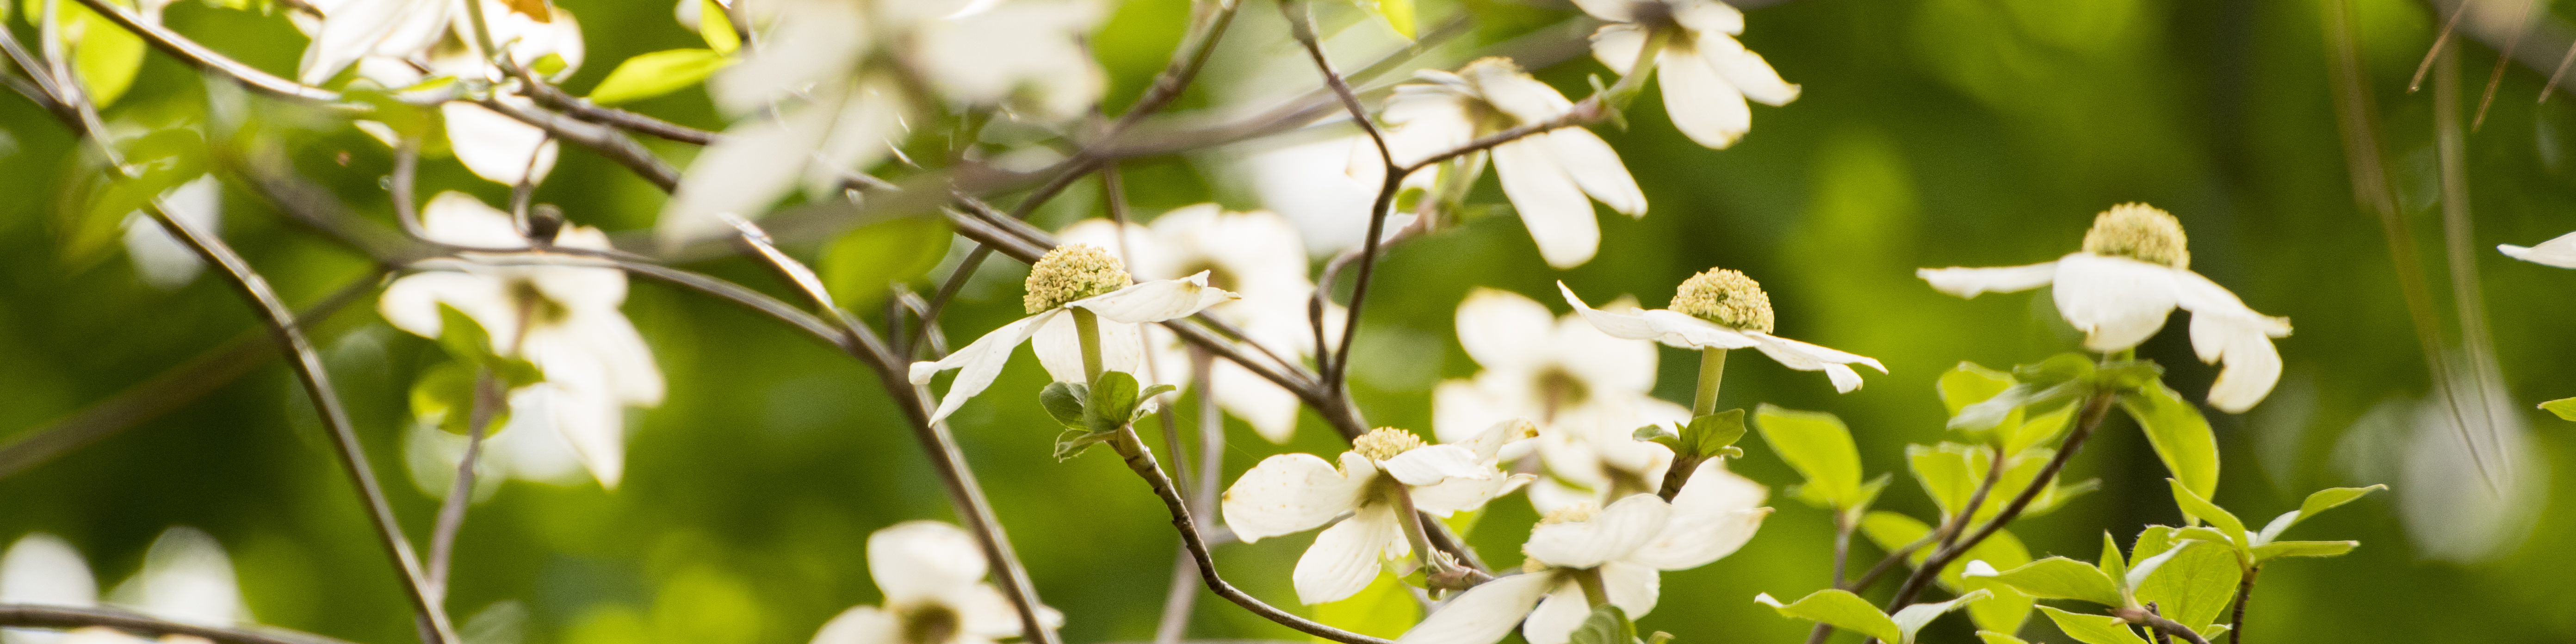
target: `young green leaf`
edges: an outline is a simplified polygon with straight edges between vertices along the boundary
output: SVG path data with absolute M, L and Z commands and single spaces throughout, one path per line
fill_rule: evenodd
M 2078 614 L 2047 606 L 2040 606 L 2041 610 L 2067 635 L 2085 644 L 2147 644 L 2145 640 L 2118 618 L 2107 615 Z
M 736 32 L 726 8 L 713 0 L 697 0 L 699 4 L 698 17 L 698 30 L 702 38 L 716 54 L 733 55 L 741 47 L 740 35 Z
M 2120 396 L 2120 406 L 2139 423 L 2154 450 L 2173 476 L 2203 498 L 2213 495 L 2219 480 L 2220 463 L 2213 432 L 2206 419 L 2197 407 L 2183 399 L 2179 393 L 2160 383 Z
M 1913 604 L 1900 609 L 1890 618 L 1902 634 L 1904 644 L 1911 644 L 1921 628 L 1942 615 L 1988 598 L 1991 592 L 1983 590 L 1975 590 L 1943 602 Z
M 1089 398 L 1087 386 L 1080 383 L 1056 382 L 1048 384 L 1041 392 L 1041 405 L 1052 418 L 1067 428 L 1088 431 L 1084 419 L 1084 404 Z
M 2544 402 L 2539 407 L 2556 415 L 2562 419 L 2576 421 L 2576 397 L 2572 397 Z
M 2218 528 L 2227 536 L 2231 543 L 2243 545 L 2247 536 L 2242 522 L 2232 514 L 2210 502 L 2177 479 L 2168 479 L 2174 497 L 2179 509 L 2188 517 L 2207 522 Z
M 891 296 L 893 283 L 910 283 L 927 274 L 946 255 L 954 235 L 948 223 L 940 217 L 899 217 L 860 226 L 831 243 L 820 258 L 819 276 L 833 298 L 854 309 L 865 310 L 881 305 Z
M 2372 485 L 2367 487 L 2353 488 L 2330 488 L 2318 491 L 2308 496 L 2301 505 L 2298 518 L 2293 520 L 2293 524 L 2313 517 L 2318 514 L 2358 499 L 2372 492 L 2388 489 L 2386 485 Z
M 2216 621 L 2236 592 L 2243 572 L 2233 550 L 2223 544 L 2194 541 L 2155 556 L 2166 558 L 2133 586 L 2134 595 L 2141 602 L 2155 602 L 2163 616 L 2197 630 Z
M 2094 566 L 2063 557 L 2050 557 L 2002 572 L 1997 579 L 2026 594 L 2045 599 L 2075 599 L 2116 607 L 2124 605 L 2123 598 L 2113 579 Z
M 2345 554 L 2358 547 L 2359 541 L 2280 541 L 2253 548 L 2253 558 L 2258 563 L 2281 557 L 2333 557 Z
M 1949 414 L 1955 416 L 1969 405 L 1990 399 L 2016 384 L 2011 374 L 1963 361 L 1941 375 L 1937 382 L 1938 392 Z
M 1973 447 L 1945 442 L 1935 446 L 1907 445 L 1906 452 L 1911 471 L 1918 482 L 1941 510 L 1944 516 L 1954 516 L 1969 509 L 1964 507 L 1973 493 L 1986 469 L 1972 464 L 1972 455 Z
M 112 104 L 131 88 L 143 61 L 146 46 L 141 38 L 101 15 L 75 4 L 64 3 L 56 16 L 63 33 L 71 36 L 72 70 L 95 106 L 102 109 Z
M 1623 610 L 1611 603 L 1594 608 L 1577 629 L 1570 634 L 1569 644 L 1637 644 L 1637 639 L 1635 627 Z
M 1827 589 L 1817 591 L 1791 604 L 1784 605 L 1766 593 L 1757 595 L 1755 601 L 1772 607 L 1783 616 L 1819 622 L 1874 637 L 1884 642 L 1908 642 L 1907 634 L 1895 621 L 1869 602 L 1847 591 L 1836 589 Z
M 2103 549 L 2096 564 L 2097 570 L 2107 578 L 2115 582 L 2123 595 L 2131 588 L 2127 580 L 2129 563 L 2124 557 L 2114 537 L 2106 530 L 2103 534 Z
M 1846 426 L 1833 414 L 1791 410 L 1765 404 L 1756 411 L 1757 427 L 1776 453 L 1807 479 L 1800 493 L 1804 500 L 1839 509 L 1855 507 L 1861 500 L 1862 470 L 1855 445 Z
M 471 434 L 471 419 L 475 396 L 476 368 L 469 362 L 459 360 L 444 362 L 431 368 L 415 380 L 410 391 L 411 411 L 416 418 L 438 417 L 440 430 L 460 435 Z M 497 419 L 491 424 L 496 427 L 502 424 Z M 507 414 L 505 405 L 498 413 Z
M 1138 384 L 1132 375 L 1118 371 L 1104 371 L 1091 385 L 1084 415 L 1085 428 L 1094 433 L 1106 433 L 1115 432 L 1132 420 L 1136 408 L 1140 400 Z
M 1414 600 L 1410 590 L 1393 574 L 1381 572 L 1376 580 L 1349 598 L 1315 606 L 1315 618 L 1326 624 L 1361 634 L 1390 639 L 1398 637 L 1422 619 L 1423 611 L 1420 603 Z
M 1980 630 L 1975 633 L 1983 644 L 2029 644 L 2028 642 L 2007 633 L 1988 630 Z
M 652 52 L 638 55 L 621 62 L 592 92 L 588 98 L 595 103 L 611 105 L 661 96 L 698 84 L 716 71 L 737 62 L 735 58 L 707 49 L 680 49 Z
M 2079 406 L 2070 400 L 2057 405 L 2054 410 L 2033 414 L 2022 412 L 2029 417 L 2011 429 L 1997 431 L 1997 439 L 2003 444 L 2003 453 L 2017 456 L 2056 439 L 2070 424 Z
M 1115 432 L 1094 432 L 1078 429 L 1068 429 L 1058 434 L 1053 453 L 1054 457 L 1060 462 L 1077 456 L 1092 446 L 1109 440 L 1115 436 Z

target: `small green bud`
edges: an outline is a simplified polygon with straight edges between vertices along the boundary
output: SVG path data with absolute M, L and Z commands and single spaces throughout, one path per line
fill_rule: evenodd
M 2177 219 L 2166 211 L 2141 203 L 2120 204 L 2099 214 L 2083 240 L 2083 251 L 2095 255 L 2125 257 L 2187 271 L 2190 259 L 2185 232 Z
M 1130 286 L 1133 282 L 1118 259 L 1100 248 L 1084 244 L 1069 244 L 1052 249 L 1034 263 L 1025 284 L 1024 305 L 1028 313 L 1034 314 L 1062 306 L 1067 303 L 1112 292 Z
M 1373 430 L 1353 441 L 1352 450 L 1373 460 L 1380 461 L 1391 459 L 1402 453 L 1425 445 L 1425 441 L 1409 431 L 1392 427 L 1382 427 Z
M 1671 310 L 1703 319 L 1732 329 L 1767 332 L 1774 330 L 1774 313 L 1767 295 L 1757 282 L 1739 271 L 1726 269 L 1712 269 L 1692 277 L 1679 286 L 1669 306 Z

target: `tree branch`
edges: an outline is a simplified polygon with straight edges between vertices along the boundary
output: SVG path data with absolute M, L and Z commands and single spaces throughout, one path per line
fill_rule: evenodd
M 2095 394 L 2082 410 L 2076 427 L 2059 447 L 2058 451 L 2026 487 L 1973 534 L 1949 547 L 1938 549 L 1909 576 L 1885 609 L 1891 612 L 1909 604 L 1947 565 L 2018 517 L 2039 495 L 2050 488 L 2061 470 L 2104 419 L 2115 397 L 2115 392 L 2106 390 Z
M 0 604 L 0 626 L 67 630 L 94 627 L 108 628 L 148 637 L 180 636 L 201 638 L 225 644 L 353 644 L 346 641 L 306 633 L 261 627 L 258 631 L 239 628 L 215 628 L 168 621 L 153 617 L 112 609 L 16 604 Z

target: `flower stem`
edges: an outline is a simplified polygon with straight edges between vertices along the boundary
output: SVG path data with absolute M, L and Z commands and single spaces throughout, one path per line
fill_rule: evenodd
M 1598 569 L 1575 570 L 1571 575 L 1583 592 L 1589 607 L 1596 608 L 1609 603 L 1603 581 Z
M 2240 644 L 2246 607 L 2259 575 L 2260 565 L 2248 567 L 2242 576 L 2232 612 L 2229 634 L 2230 644 Z
M 1100 344 L 1099 327 L 1096 314 L 1091 311 L 1076 307 L 1071 310 L 1079 341 L 1086 384 L 1096 382 L 1103 373 L 1102 353 Z
M 1702 350 L 1696 393 L 1693 406 L 1693 418 L 1716 413 L 1717 399 L 1729 349 L 1719 347 L 1709 347 Z
M 1636 93 L 1642 90 L 1643 82 L 1655 72 L 1658 55 L 1671 38 L 1670 29 L 1657 29 L 1650 32 L 1629 72 L 1604 93 L 1616 106 L 1623 109 Z
M 1416 559 L 1433 572 L 1448 572 L 1432 553 L 1436 551 L 1429 542 L 1421 513 L 1417 510 L 1408 490 L 1402 483 L 1389 476 L 1378 479 L 1380 484 L 1388 486 L 1387 494 L 1396 506 L 1399 525 L 1404 533 Z

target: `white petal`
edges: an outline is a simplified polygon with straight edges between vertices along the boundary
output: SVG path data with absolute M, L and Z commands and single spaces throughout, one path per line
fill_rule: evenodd
M 672 198 L 664 206 L 656 225 L 656 238 L 665 246 L 735 235 L 735 229 L 718 217 L 725 212 L 751 219 L 765 213 L 771 204 L 787 193 L 804 173 L 837 110 L 819 104 L 786 108 L 781 118 L 752 118 L 727 129 L 726 136 L 705 148 L 690 164 Z
M 1593 327 L 1613 337 L 1629 339 L 1651 340 L 1671 346 L 1696 349 L 1712 347 L 1732 349 L 1754 347 L 1757 342 L 1741 333 L 1689 316 L 1661 309 L 1632 313 L 1600 311 L 1586 304 L 1560 281 L 1560 292 Z
M 622 480 L 625 439 L 623 404 L 615 394 L 602 365 L 594 360 L 548 360 L 538 364 L 548 380 L 537 388 L 546 393 L 548 409 L 555 428 L 577 454 L 585 468 L 607 489 L 615 489 Z
M 2283 367 L 2280 357 L 2259 321 L 2241 317 L 2194 315 L 2191 326 L 2193 343 L 2205 362 L 2224 361 L 2224 366 L 2210 390 L 2208 400 L 2212 406 L 2229 413 L 2242 413 L 2261 401 L 2277 383 Z
M 1800 87 L 1786 82 L 1777 73 L 1760 55 L 1750 51 L 1731 37 L 1717 33 L 1702 33 L 1696 41 L 1700 53 L 1712 68 L 1747 99 L 1773 106 L 1781 106 L 1795 100 L 1800 95 Z
M 2173 269 L 2122 257 L 2107 257 L 2077 252 L 2058 261 L 2053 296 L 2060 314 L 2078 330 L 2087 333 L 2085 348 L 2099 352 L 2110 352 L 2133 347 L 2156 333 L 2176 306 L 2177 290 Z
M 439 338 L 444 330 L 439 304 L 453 306 L 483 327 L 492 337 L 499 352 L 515 353 L 515 345 L 506 344 L 517 338 L 520 315 L 506 292 L 507 283 L 492 276 L 450 271 L 428 271 L 405 276 L 392 282 L 379 297 L 378 310 L 395 327 L 426 338 Z
M 1484 368 L 1517 373 L 1535 369 L 1545 353 L 1557 317 L 1542 304 L 1517 293 L 1476 286 L 1459 306 L 1454 317 L 1458 340 L 1469 356 Z
M 1396 640 L 1400 644 L 1490 644 L 1503 638 L 1529 614 L 1535 605 L 1558 581 L 1558 576 L 1551 573 L 1534 573 L 1500 577 L 1469 589 L 1439 608 Z
M 299 65 L 298 80 L 305 85 L 322 85 L 359 58 L 372 54 L 400 57 L 429 46 L 442 34 L 448 2 L 436 0 L 376 0 L 340 3 L 329 11 L 310 42 Z
M 1845 365 L 1852 364 L 1866 364 L 1885 373 L 1885 367 L 1874 359 L 1815 345 L 1770 335 L 1766 333 L 1747 331 L 1746 335 L 1758 341 L 1757 348 L 1763 353 L 1783 365 L 1793 369 L 1808 371 L 1826 371 L 1839 392 L 1847 393 L 1858 388 L 1861 382 L 1857 373 Z
M 1676 128 L 1700 145 L 1714 149 L 1725 149 L 1750 130 L 1750 111 L 1741 92 L 1722 77 L 1706 58 L 1677 42 L 1658 57 L 1661 67 L 1658 71 L 1666 109 Z
M 1509 419 L 1494 424 L 1465 441 L 1454 443 L 1475 453 L 1481 461 L 1489 463 L 1496 461 L 1505 446 L 1532 438 L 1536 435 L 1538 428 L 1525 419 Z
M 961 595 L 980 585 L 987 572 L 987 560 L 975 538 L 956 526 L 938 521 L 908 521 L 871 533 L 867 546 L 869 572 L 891 605 L 917 600 Z
M 946 597 L 947 603 L 959 613 L 960 628 L 967 634 L 986 642 L 1019 636 L 1024 633 L 1024 627 L 1013 601 L 989 583 L 979 583 L 962 594 Z M 1063 621 L 1062 613 L 1042 605 L 1038 607 L 1040 625 L 1049 630 L 1061 628 Z
M 1189 316 L 1214 305 L 1238 299 L 1239 295 L 1207 285 L 1207 273 L 1203 271 L 1188 278 L 1142 282 L 1110 293 L 1074 301 L 1065 306 L 1092 310 L 1106 321 L 1133 323 L 1159 322 Z
M 1741 507 L 1724 509 L 1676 510 L 1674 517 L 1654 540 L 1622 560 L 1659 569 L 1676 570 L 1695 568 L 1725 557 L 1740 549 L 1753 536 L 1772 510 L 1766 507 Z M 1721 470 L 1712 475 L 1704 469 L 1694 477 L 1689 485 L 1701 485 L 1701 477 L 1721 479 L 1738 477 Z
M 469 102 L 451 101 L 441 105 L 450 145 L 459 161 L 480 178 L 506 185 L 542 183 L 556 161 L 558 145 L 545 130 Z M 497 99 L 527 110 L 538 109 L 527 99 L 505 94 Z
M 456 191 L 442 191 L 423 206 L 420 215 L 424 234 L 431 240 L 448 244 L 478 248 L 526 248 L 529 242 L 518 230 L 511 215 L 489 205 L 472 195 Z
M 1059 315 L 1040 328 L 1032 339 L 1032 347 L 1043 366 L 1055 381 L 1064 382 L 1088 383 L 1082 358 L 1078 328 L 1071 315 Z M 1125 372 L 1137 377 L 1141 384 L 1151 384 L 1142 370 L 1143 338 L 1139 325 L 1102 320 L 1097 325 L 1103 371 Z
M 11 545 L 4 556 L 0 556 L 0 603 L 88 607 L 97 605 L 97 585 L 84 559 L 72 545 L 57 536 L 45 533 L 31 533 Z
M 2017 292 L 2049 285 L 2057 276 L 2056 262 L 2046 262 L 2032 265 L 1990 268 L 1970 268 L 1918 269 L 1915 275 L 1925 280 L 1936 290 L 1965 298 L 1972 298 L 1987 292 L 2002 293 Z
M 1397 480 L 1408 485 L 1431 485 L 1450 478 L 1493 478 L 1501 476 L 1494 466 L 1485 462 L 1469 449 L 1455 445 L 1430 445 L 1406 451 L 1379 464 L 1384 471 Z
M 230 561 L 221 545 L 204 532 L 188 527 L 174 527 L 164 532 L 147 551 L 140 576 L 141 586 L 140 608 L 145 612 L 172 621 L 203 626 L 224 627 L 232 625 L 242 613 L 243 606 Z
M 1548 264 L 1561 270 L 1587 263 L 1597 251 L 1599 232 L 1590 201 L 1568 173 L 1551 157 L 1552 151 L 1538 141 L 1521 140 L 1496 146 L 1492 151 L 1493 163 L 1503 189 Z
M 146 283 L 163 290 L 173 290 L 192 282 L 204 265 L 196 252 L 142 212 L 136 210 L 125 219 L 123 242 L 139 273 Z M 160 201 L 167 213 L 195 230 L 221 234 L 221 184 L 211 173 L 162 192 Z
M 1616 73 L 1623 76 L 1630 74 L 1646 39 L 1646 30 L 1633 24 L 1609 24 L 1601 27 L 1591 36 L 1592 50 L 1595 58 Z
M 1560 567 L 1581 569 L 1596 567 L 1606 562 L 1627 557 L 1655 537 L 1670 519 L 1671 507 L 1652 494 L 1637 494 L 1613 503 L 1586 521 L 1542 525 L 1535 528 L 1524 547 L 1524 552 L 1540 561 Z
M 1568 580 L 1557 585 L 1535 608 L 1522 625 L 1523 636 L 1531 644 L 1567 644 L 1571 635 L 1589 617 L 1590 609 L 1587 598 L 1576 581 Z
M 741 115 L 755 111 L 775 100 L 845 76 L 870 43 L 865 35 L 869 33 L 861 4 L 842 2 L 777 2 L 779 13 L 759 47 L 750 50 L 742 63 L 728 67 L 709 81 L 709 90 L 717 105 L 728 115 Z
M 1248 423 L 1259 435 L 1273 443 L 1283 444 L 1293 437 L 1302 403 L 1295 394 L 1229 361 L 1214 362 L 1208 381 L 1221 408 Z M 1180 355 L 1182 351 L 1162 351 L 1169 354 Z M 1173 370 L 1177 376 L 1186 370 Z
M 1585 193 L 1609 206 L 1613 211 L 1641 218 L 1647 210 L 1646 199 L 1615 151 L 1595 134 L 1581 127 L 1555 130 L 1532 138 L 1542 138 L 1548 151 Z
M 1685 28 L 1695 32 L 1715 32 L 1727 34 L 1740 34 L 1744 28 L 1744 19 L 1741 11 L 1726 3 L 1714 0 L 1665 0 L 1671 7 L 1675 21 Z
M 1602 577 L 1605 594 L 1611 604 L 1619 607 L 1632 618 L 1641 618 L 1650 613 L 1659 603 L 1660 574 L 1658 570 L 1648 566 L 1614 561 L 1603 565 L 1598 571 Z
M 1292 574 L 1292 581 L 1301 603 L 1313 605 L 1347 598 L 1369 585 L 1380 574 L 1381 560 L 1395 550 L 1409 552 L 1409 546 L 1404 543 L 1397 514 L 1390 505 L 1381 503 L 1363 506 L 1352 516 L 1322 531 L 1299 560 Z
M 1523 124 L 1547 121 L 1571 111 L 1572 103 L 1556 90 L 1528 75 L 1501 65 L 1486 65 L 1472 64 L 1461 71 L 1483 99 L 1496 109 L 1517 119 Z
M 1035 329 L 1060 313 L 1060 308 L 1024 318 L 998 328 L 937 362 L 916 362 L 910 368 L 910 380 L 915 384 L 926 384 L 939 372 L 954 369 L 961 369 L 930 421 L 938 422 L 963 405 L 965 401 L 984 390 L 997 376 L 1016 348 L 1028 339 Z
M 1501 392 L 1480 374 L 1478 379 L 1455 379 L 1444 381 L 1435 387 L 1433 405 L 1435 435 L 1443 442 L 1453 443 L 1472 440 L 1476 433 L 1490 428 L 1499 423 L 1522 418 L 1526 407 L 1524 399 Z
M 874 606 L 863 606 L 851 607 L 837 615 L 823 626 L 811 640 L 811 644 L 901 644 L 902 636 L 898 619 Z
M 1485 478 L 1451 478 L 1432 485 L 1409 488 L 1409 493 L 1417 509 L 1435 516 L 1447 517 L 1455 513 L 1479 508 L 1492 499 L 1510 492 L 1534 480 L 1535 476 L 1528 474 L 1515 474 L 1507 476 L 1498 475 Z
M 1245 542 L 1311 529 L 1358 508 L 1377 471 L 1366 457 L 1347 452 L 1341 456 L 1341 469 L 1311 454 L 1295 453 L 1270 456 L 1240 477 L 1222 496 L 1221 510 L 1226 524 Z
M 1596 403 L 1623 395 L 1645 395 L 1652 391 L 1658 360 L 1657 347 L 1650 341 L 1613 337 L 1599 330 L 1583 316 L 1575 314 L 1562 317 L 1555 326 L 1546 347 L 1553 354 L 1552 365 L 1576 377 L 1591 395 L 1587 403 Z
M 2187 270 L 2174 270 L 2169 273 L 2173 281 L 2177 306 L 2193 313 L 2195 319 L 2205 316 L 2228 318 L 2272 338 L 2288 337 L 2293 329 L 2288 319 L 2263 315 L 2247 306 L 2231 292 L 2203 276 Z M 2205 352 L 2200 355 L 2205 360 L 2211 359 L 2215 354 Z
M 846 172 L 864 172 L 891 154 L 892 147 L 903 135 L 902 97 L 899 91 L 881 82 L 870 82 L 849 93 L 827 134 L 819 143 L 814 161 L 806 170 L 807 193 L 814 195 L 836 195 Z
M 2499 251 L 2512 258 L 2540 264 L 2564 268 L 2576 268 L 2576 233 L 2570 233 L 2541 243 L 2533 247 L 2526 247 L 2510 245 L 2498 245 Z

